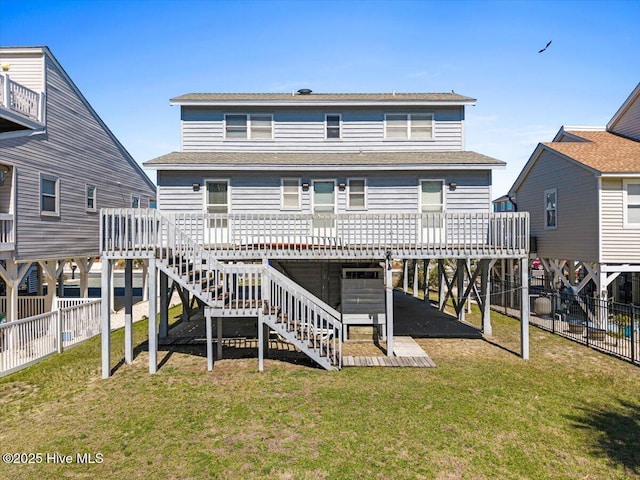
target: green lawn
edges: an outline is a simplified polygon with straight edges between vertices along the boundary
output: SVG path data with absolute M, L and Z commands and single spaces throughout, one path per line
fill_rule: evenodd
M 133 364 L 121 366 L 109 380 L 100 380 L 100 337 L 0 381 L 0 442 L 2 453 L 42 453 L 42 464 L 0 464 L 0 478 L 199 479 L 203 478 L 344 479 L 550 479 L 607 479 L 640 478 L 640 368 L 531 328 L 531 360 L 523 361 L 517 356 L 519 323 L 493 312 L 495 334 L 491 343 L 480 340 L 419 340 L 438 366 L 432 369 L 352 368 L 333 373 L 275 359 L 266 361 L 264 372 L 257 372 L 257 358 L 217 361 L 213 372 L 207 372 L 204 355 L 160 351 L 161 368 L 156 375 L 148 375 L 146 350 L 139 352 Z M 117 331 L 112 340 L 114 365 L 123 355 L 123 331 Z M 77 453 L 101 454 L 102 463 L 77 464 Z M 72 456 L 73 464 L 47 463 L 46 453 Z M 137 345 L 146 340 L 146 321 L 134 325 Z

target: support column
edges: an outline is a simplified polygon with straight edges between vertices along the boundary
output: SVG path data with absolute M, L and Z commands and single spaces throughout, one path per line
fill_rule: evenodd
M 133 288 L 132 286 L 133 282 L 132 280 L 133 260 L 128 258 L 125 262 L 125 272 L 124 276 L 125 286 L 124 298 L 125 308 L 125 336 L 124 340 L 125 344 L 125 362 L 128 364 L 132 363 L 133 359 L 133 320 L 132 316 L 133 302 Z
M 111 263 L 109 259 L 103 255 L 101 261 L 101 345 L 102 353 L 102 379 L 109 378 L 111 374 L 110 359 L 110 332 L 111 328 L 110 317 L 111 312 L 110 307 L 110 298 L 112 295 L 111 274 Z
M 439 310 L 443 311 L 445 302 L 446 294 L 445 290 L 446 284 L 446 273 L 445 269 L 444 260 L 438 258 L 438 300 Z
M 429 301 L 429 290 L 430 264 L 430 260 L 426 258 L 423 262 L 424 284 L 424 301 L 428 303 Z
M 471 272 L 471 261 L 470 259 L 466 259 L 466 270 L 464 271 L 468 272 L 469 276 L 469 282 L 471 282 L 471 276 L 470 278 Z M 468 296 L 466 306 L 467 304 L 467 313 L 471 314 L 472 312 L 472 305 L 470 300 L 470 296 Z M 471 295 L 471 292 L 468 294 Z M 466 290 L 466 286 L 465 284 L 465 288 Z
M 222 317 L 217 317 L 216 333 L 217 335 L 217 359 L 222 359 L 222 341 L 223 337 L 222 333 Z
M 157 271 L 155 258 L 149 259 L 148 278 L 148 303 L 149 307 L 148 324 L 148 339 L 149 361 L 149 373 L 157 373 L 157 345 L 158 341 L 157 336 Z
M 112 293 L 110 296 L 110 302 L 109 307 L 113 313 L 114 311 L 115 313 L 115 296 L 112 291 Z M 110 283 L 112 289 L 114 285 L 114 272 L 115 268 L 112 267 L 110 270 Z
M 632 302 L 635 306 L 640 304 L 640 273 L 634 272 L 631 277 L 632 281 Z
M 408 292 L 408 260 L 404 259 L 406 260 L 403 260 L 403 290 L 406 295 Z
M 212 319 L 209 313 L 209 309 L 205 307 L 205 317 L 206 337 L 207 347 L 206 345 L 207 357 L 207 367 L 208 371 L 213 371 L 213 356 L 212 333 Z
M 78 268 L 80 280 L 80 298 L 88 298 L 88 280 L 89 272 L 93 264 L 95 259 L 91 258 L 82 257 L 80 258 L 74 258 L 73 260 Z
M 168 282 L 168 277 L 165 272 L 160 271 L 160 315 L 159 338 L 166 338 L 168 334 L 169 313 Z
M 524 360 L 529 359 L 529 318 L 530 314 L 529 309 L 529 298 L 528 275 L 528 262 L 527 258 L 522 258 L 519 260 L 520 264 L 519 272 L 520 270 L 521 296 L 521 306 L 520 310 L 521 326 L 521 355 Z
M 457 275 L 457 292 L 458 320 L 462 322 L 466 320 L 465 303 L 465 299 L 464 294 L 465 290 L 465 286 L 464 282 L 465 278 L 465 269 L 466 259 L 459 259 L 456 261 Z
M 413 297 L 418 298 L 419 296 L 419 264 L 418 260 L 413 260 L 414 269 L 413 284 Z
M 264 371 L 264 338 L 263 319 L 263 315 L 261 311 L 258 315 L 258 352 L 259 362 L 258 367 L 259 371 Z
M 148 276 L 148 269 L 149 265 L 147 260 L 143 260 L 142 263 L 142 301 L 145 301 L 149 299 L 148 294 L 147 282 Z
M 490 291 L 491 291 L 490 284 L 490 260 L 486 259 L 481 260 L 482 264 L 481 282 L 482 328 L 483 334 L 487 336 L 492 336 L 492 327 L 490 314 L 491 310 L 490 308 L 491 304 Z
M 386 317 L 387 339 L 387 356 L 393 356 L 394 341 L 393 322 L 393 276 L 391 268 L 392 268 L 391 260 L 387 258 L 386 265 L 386 280 L 385 284 L 386 302 Z

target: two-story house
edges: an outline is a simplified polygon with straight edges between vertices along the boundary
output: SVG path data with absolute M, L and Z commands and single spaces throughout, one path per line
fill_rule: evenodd
M 416 259 L 438 263 L 441 282 L 440 306 L 451 296 L 460 317 L 464 316 L 464 304 L 480 277 L 484 283 L 492 261 L 498 258 L 527 258 L 528 222 L 527 214 L 491 212 L 491 170 L 504 167 L 504 162 L 464 149 L 465 107 L 476 104 L 474 99 L 454 93 L 319 94 L 303 89 L 291 94 L 185 94 L 170 101 L 181 109 L 181 149 L 146 162 L 145 167 L 157 170 L 158 208 L 151 226 L 160 249 L 153 253 L 158 268 L 203 302 L 209 330 L 211 319 L 232 316 L 242 303 L 242 315 L 260 303 L 261 320 L 328 369 L 339 365 L 339 358 L 321 359 L 307 348 L 319 339 L 340 343 L 352 325 L 374 325 L 387 343 L 387 354 L 393 355 L 393 307 L 390 276 L 392 259 Z M 105 212 L 104 256 L 107 260 L 134 253 L 149 254 L 149 246 L 118 235 L 127 219 L 121 212 Z M 456 267 L 452 278 L 443 266 L 444 259 L 454 259 Z M 485 332 L 491 330 L 487 304 Z M 199 283 L 204 268 L 206 288 Z M 193 264 L 197 265 L 198 279 L 193 278 Z
M 620 107 L 605 127 L 562 127 L 551 142 L 539 144 L 513 185 L 509 194 L 517 198 L 518 210 L 529 212 L 531 217 L 531 235 L 537 239 L 530 255 L 540 258 L 545 269 L 559 281 L 579 293 L 588 287 L 591 293 L 603 300 L 610 298 L 629 303 L 640 304 L 640 83 Z
M 103 122 L 47 47 L 10 48 L 0 46 L 0 221 L 0 276 L 6 286 L 6 300 L 2 301 L 8 321 L 24 316 L 23 299 L 18 297 L 18 287 L 29 270 L 37 264 L 38 275 L 48 286 L 44 310 L 51 309 L 58 281 L 66 263 L 73 262 L 78 267 L 83 297 L 87 296 L 89 267 L 99 255 L 100 209 L 106 207 L 147 207 L 150 200 L 155 198 L 155 186 Z

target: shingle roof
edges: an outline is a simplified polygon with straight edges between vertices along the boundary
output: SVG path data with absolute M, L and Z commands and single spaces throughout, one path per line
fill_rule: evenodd
M 373 101 L 390 102 L 468 102 L 473 103 L 477 99 L 454 93 L 314 93 L 307 95 L 280 93 L 189 93 L 170 99 L 174 103 L 197 101 L 205 102 L 210 101 L 234 102 L 241 101 L 263 101 L 268 102 L 272 101 L 285 102 L 343 102 Z
M 179 165 L 185 165 L 252 166 L 250 165 L 279 167 L 286 166 L 304 166 L 333 167 L 356 166 L 392 166 L 469 165 L 504 166 L 505 162 L 472 151 L 456 151 L 454 152 L 342 152 L 338 153 L 294 152 L 281 153 L 265 152 L 173 152 L 145 162 L 144 166 Z
M 640 143 L 605 131 L 571 131 L 567 132 L 587 140 L 587 142 L 550 142 L 543 145 L 575 160 L 594 170 L 604 173 L 640 173 Z

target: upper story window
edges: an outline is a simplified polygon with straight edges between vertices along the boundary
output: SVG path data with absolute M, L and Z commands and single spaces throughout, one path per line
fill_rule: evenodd
M 366 209 L 366 184 L 364 179 L 348 179 L 348 208 L 353 209 Z
M 86 187 L 86 210 L 94 213 L 97 209 L 96 203 L 97 197 L 97 190 L 95 185 L 91 185 L 87 184 Z
M 300 179 L 296 178 L 282 178 L 282 199 L 281 204 L 283 209 L 300 209 Z
M 326 139 L 341 139 L 341 115 L 337 114 L 328 114 L 325 116 L 326 128 Z
M 60 216 L 60 180 L 58 177 L 49 175 L 41 174 L 40 179 L 40 211 L 41 215 L 56 216 Z
M 625 181 L 624 185 L 625 187 L 625 224 L 636 228 L 640 228 L 640 182 Z
M 544 224 L 546 229 L 553 229 L 557 228 L 557 189 L 544 190 L 544 193 L 545 223 Z
M 271 140 L 273 137 L 273 120 L 272 115 L 264 114 L 225 114 L 225 138 L 234 140 L 236 139 L 240 140 L 244 139 L 249 140 Z
M 132 195 L 131 198 L 131 208 L 140 208 L 140 197 L 138 196 Z
M 391 140 L 429 140 L 433 139 L 433 114 L 413 113 L 415 114 L 385 114 L 385 138 Z

